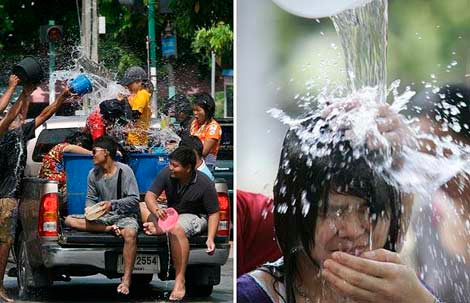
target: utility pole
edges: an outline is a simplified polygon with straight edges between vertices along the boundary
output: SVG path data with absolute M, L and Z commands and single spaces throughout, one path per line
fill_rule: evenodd
M 81 25 L 82 23 L 81 40 L 81 44 L 83 48 L 83 53 L 86 58 L 90 58 L 90 51 L 91 39 L 90 35 L 91 31 L 91 5 L 90 0 L 82 0 L 82 20 Z
M 154 114 L 156 114 L 158 109 L 157 98 L 157 92 L 158 94 L 157 85 L 157 80 L 156 57 L 156 45 L 155 22 L 155 4 L 156 0 L 149 0 L 148 15 L 148 30 L 149 50 L 150 58 L 149 63 L 149 68 L 150 80 L 154 87 L 154 92 L 152 96 L 152 106 L 154 109 Z
M 98 8 L 97 4 L 98 0 L 92 0 L 92 30 L 91 34 L 92 34 L 91 55 L 91 60 L 97 63 L 98 63 Z

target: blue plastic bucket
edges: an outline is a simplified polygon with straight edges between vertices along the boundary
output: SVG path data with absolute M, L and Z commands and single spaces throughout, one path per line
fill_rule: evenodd
M 65 166 L 65 170 L 67 178 L 66 180 L 67 196 L 67 206 L 68 214 L 83 214 L 84 212 L 87 189 L 87 180 L 89 172 L 94 166 L 92 160 L 92 156 L 69 153 L 65 153 L 63 157 Z
M 89 78 L 86 75 L 82 74 L 69 82 L 70 91 L 73 93 L 81 96 L 92 91 L 92 83 Z
M 163 168 L 167 166 L 169 162 L 168 158 L 168 154 L 164 153 L 129 153 L 129 159 L 128 164 L 133 170 L 137 180 L 139 191 L 141 193 L 147 192 L 151 185 L 153 181 Z

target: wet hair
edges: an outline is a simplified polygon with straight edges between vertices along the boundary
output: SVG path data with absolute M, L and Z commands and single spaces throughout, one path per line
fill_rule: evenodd
M 275 282 L 285 283 L 287 297 L 285 302 L 295 302 L 295 280 L 300 271 L 298 262 L 300 254 L 305 254 L 310 260 L 314 266 L 319 266 L 311 256 L 311 252 L 315 244 L 315 229 L 318 217 L 324 216 L 327 212 L 329 194 L 333 192 L 355 196 L 365 199 L 370 212 L 373 227 L 382 216 L 390 219 L 390 229 L 384 249 L 395 251 L 400 225 L 401 200 L 399 191 L 371 168 L 364 157 L 356 157 L 349 141 L 343 140 L 335 144 L 317 143 L 317 147 L 328 147 L 329 153 L 323 156 L 312 157 L 308 152 L 310 146 L 305 150 L 305 145 L 294 130 L 290 130 L 284 140 L 276 182 L 274 186 L 274 221 L 276 237 L 284 257 L 284 264 L 281 270 L 282 278 L 274 274 Z M 270 273 L 275 272 L 267 267 Z
M 193 96 L 195 97 L 194 101 L 194 105 L 200 106 L 204 111 L 206 116 L 206 121 L 210 121 L 214 116 L 215 112 L 215 102 L 211 95 L 207 93 L 200 93 Z
M 470 87 L 463 84 L 446 84 L 436 93 L 429 89 L 426 89 L 419 93 L 412 99 L 408 105 L 408 109 L 405 111 L 405 115 L 410 116 L 424 116 L 436 122 L 446 122 L 449 124 L 457 124 L 461 126 L 461 130 L 458 134 L 470 141 Z M 449 130 L 457 134 L 450 126 Z M 454 110 L 450 110 L 453 106 Z
M 202 158 L 203 150 L 203 144 L 201 140 L 196 136 L 183 136 L 179 144 L 179 146 L 185 146 L 190 148 L 194 150 L 200 158 Z
M 93 146 L 93 142 L 90 134 L 85 133 L 81 132 L 77 132 L 65 138 L 65 142 L 71 144 L 78 145 L 86 149 L 91 150 Z
M 96 147 L 102 148 L 108 151 L 111 158 L 114 160 L 116 159 L 116 155 L 118 146 L 114 139 L 115 138 L 113 138 L 109 136 L 102 136 L 94 141 L 93 144 L 93 148 Z
M 191 166 L 191 170 L 194 171 L 195 170 L 196 162 L 196 156 L 193 149 L 189 147 L 185 146 L 181 146 L 176 149 L 169 155 L 169 159 L 172 160 L 179 162 L 182 166 L 186 166 L 190 165 Z

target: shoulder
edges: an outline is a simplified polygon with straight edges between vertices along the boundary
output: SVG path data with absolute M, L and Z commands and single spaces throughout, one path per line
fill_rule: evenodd
M 210 186 L 210 187 L 214 187 L 213 185 L 213 181 L 211 181 L 209 177 L 203 172 L 199 170 L 196 170 L 197 178 L 196 184 L 198 184 L 204 188 Z
M 89 171 L 88 176 L 89 179 L 94 179 L 98 178 L 99 174 L 101 173 L 101 169 L 97 166 L 94 167 Z
M 257 295 L 257 300 L 251 302 L 262 302 L 263 296 L 264 294 L 265 299 L 264 303 L 268 297 L 271 302 L 283 302 L 280 299 L 279 294 L 284 295 L 284 287 L 282 283 L 275 279 L 273 275 L 263 270 L 256 270 L 244 275 L 237 279 L 237 289 L 245 288 L 245 295 L 251 295 L 249 296 Z M 260 292 L 263 294 L 261 296 Z
M 123 173 L 128 174 L 132 174 L 130 173 L 134 174 L 132 169 L 127 165 L 123 163 L 119 162 L 116 161 L 116 164 L 118 168 L 122 169 Z

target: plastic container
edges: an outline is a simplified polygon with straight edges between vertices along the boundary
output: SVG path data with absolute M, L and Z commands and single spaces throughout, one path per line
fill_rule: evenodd
M 67 194 L 67 209 L 69 215 L 76 214 L 84 214 L 87 189 L 87 180 L 89 172 L 94 166 L 92 161 L 92 157 L 93 156 L 69 153 L 65 153 L 63 157 L 65 166 L 65 170 L 67 178 L 66 182 Z
M 329 1 L 317 0 L 273 0 L 278 6 L 287 11 L 295 15 L 307 18 L 319 18 L 332 16 L 337 14 L 345 10 L 354 8 L 372 1 L 373 0 L 333 0 Z
M 164 219 L 159 219 L 157 222 L 158 226 L 165 232 L 167 232 L 171 230 L 176 224 L 178 222 L 178 218 L 179 216 L 177 212 L 174 208 L 168 208 L 166 209 L 167 217 Z
M 89 93 L 93 90 L 92 83 L 89 78 L 86 75 L 82 74 L 70 81 L 69 82 L 68 84 L 70 88 L 70 90 L 73 94 L 82 95 Z
M 168 158 L 168 154 L 160 152 L 161 153 L 130 153 L 128 159 L 128 164 L 134 172 L 138 184 L 139 192 L 143 193 L 147 192 L 151 185 L 153 181 L 161 170 L 167 166 L 169 162 Z
M 41 82 L 44 78 L 44 74 L 43 70 L 41 66 L 35 58 L 31 56 L 27 56 L 13 67 L 12 73 L 18 76 L 22 83 L 32 83 L 37 84 Z

